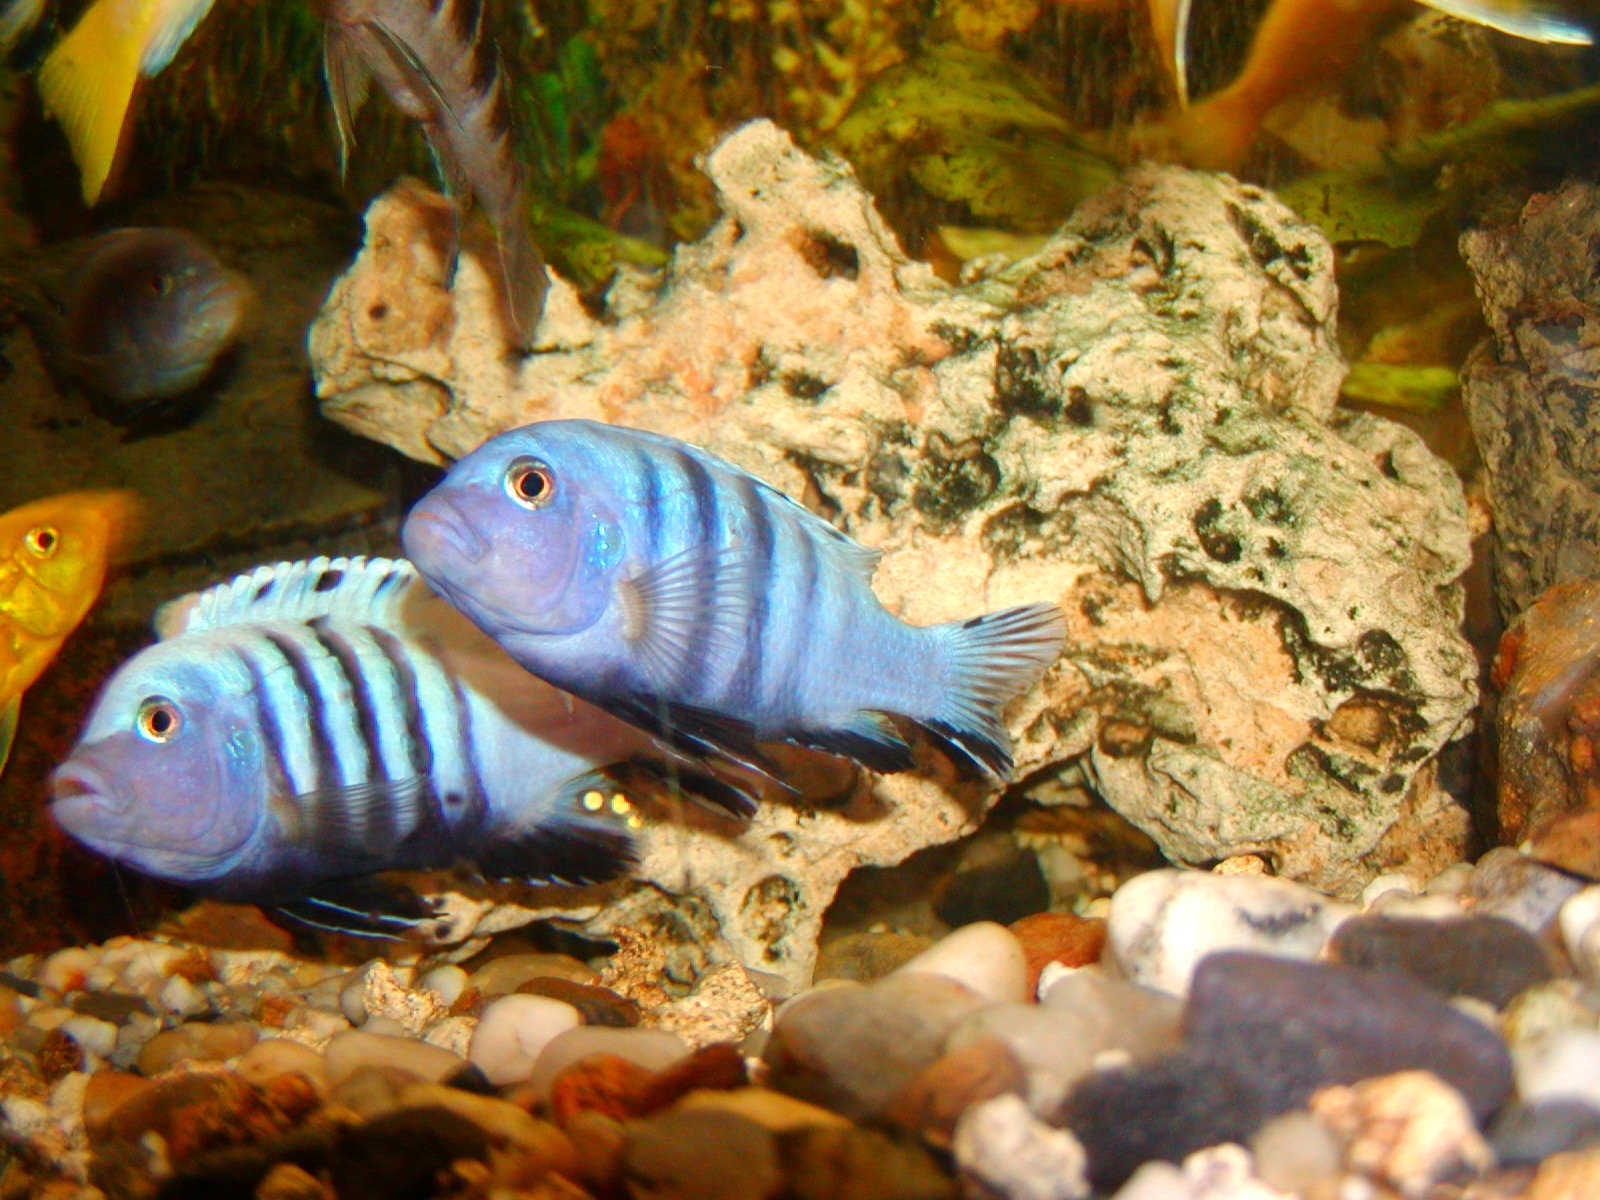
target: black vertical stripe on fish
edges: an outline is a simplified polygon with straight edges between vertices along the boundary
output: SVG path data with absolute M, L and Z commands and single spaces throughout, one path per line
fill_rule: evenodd
M 652 562 L 660 561 L 662 554 L 662 538 L 665 514 L 662 502 L 662 481 L 660 469 L 653 454 L 637 451 L 633 458 L 640 475 L 641 491 L 639 508 L 645 521 L 643 557 Z
M 733 572 L 726 560 L 719 560 L 713 569 L 702 572 L 698 580 L 698 601 L 674 687 L 676 695 L 703 696 L 707 677 L 706 665 L 713 649 L 712 641 L 718 632 L 718 618 L 726 612 L 730 598 L 721 594 L 728 586 L 736 586 L 741 576 Z M 677 450 L 674 459 L 689 490 L 691 512 L 698 524 L 696 543 L 709 548 L 721 546 L 724 540 L 718 489 L 710 474 L 696 456 Z
M 269 777 L 269 795 L 286 799 L 295 793 L 284 729 L 271 703 L 265 673 L 251 656 L 238 648 L 233 648 L 231 652 L 252 679 L 250 694 L 254 702 L 264 745 L 266 749 L 264 767 Z
M 776 534 L 771 513 L 755 480 L 747 475 L 735 476 L 738 488 L 738 502 L 751 522 L 751 545 L 749 549 L 751 608 L 745 627 L 744 644 L 734 678 L 751 680 L 751 702 L 759 702 L 761 691 L 761 673 L 766 654 L 765 640 L 768 634 L 768 616 L 773 589 L 779 585 L 780 579 L 776 572 Z
M 379 721 L 366 675 L 354 650 L 343 636 L 329 627 L 327 618 L 320 617 L 309 621 L 308 627 L 314 639 L 339 669 L 351 693 L 359 735 L 359 742 L 364 752 L 364 766 L 360 777 L 363 782 L 385 777 L 380 744 Z
M 263 638 L 278 650 L 286 662 L 307 705 L 307 729 L 315 776 L 311 790 L 321 792 L 341 785 L 341 775 L 336 750 L 329 725 L 326 701 L 316 681 L 314 669 L 303 648 L 292 638 L 272 629 L 264 629 Z
M 448 674 L 454 705 L 467 789 L 459 804 L 465 814 L 477 818 L 488 811 L 488 794 L 483 782 L 481 768 L 478 758 L 478 744 L 474 734 L 471 706 L 458 676 L 454 672 Z
M 393 668 L 401 701 L 406 735 L 404 739 L 410 758 L 411 774 L 432 780 L 433 758 L 424 723 L 417 677 L 404 646 L 390 631 L 374 626 L 368 628 L 377 647 Z

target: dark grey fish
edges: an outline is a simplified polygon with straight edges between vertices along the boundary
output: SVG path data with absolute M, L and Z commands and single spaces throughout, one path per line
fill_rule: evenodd
M 225 268 L 208 246 L 193 234 L 174 228 L 134 227 L 113 230 L 90 239 L 57 268 L 23 267 L 26 279 L 8 279 L 6 290 L 33 331 L 50 366 L 106 402 L 106 414 L 116 421 L 136 417 L 148 408 L 195 392 L 238 338 L 254 293 L 242 276 Z
M 374 77 L 398 109 L 421 125 L 453 199 L 471 192 L 497 233 L 507 327 L 514 345 L 524 353 L 531 347 L 548 288 L 547 268 L 528 230 L 525 211 L 525 174 L 512 146 L 512 123 L 496 47 L 484 32 L 483 0 L 329 0 L 325 47 L 325 68 L 345 159 L 353 142 L 353 122 Z

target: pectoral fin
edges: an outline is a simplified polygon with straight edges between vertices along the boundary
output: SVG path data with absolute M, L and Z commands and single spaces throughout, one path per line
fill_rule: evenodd
M 676 691 L 696 674 L 715 670 L 743 650 L 752 600 L 751 558 L 738 543 L 695 546 L 618 585 L 625 637 L 635 650 L 652 685 L 663 693 Z

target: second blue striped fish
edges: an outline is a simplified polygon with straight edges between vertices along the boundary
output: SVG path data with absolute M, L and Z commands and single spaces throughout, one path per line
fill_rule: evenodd
M 1061 651 L 1066 623 L 1056 604 L 1036 603 L 938 626 L 913 627 L 885 611 L 869 584 L 879 556 L 753 476 L 695 447 L 665 436 L 587 421 L 538 422 L 495 437 L 466 457 L 412 510 L 401 533 L 408 554 L 428 580 L 533 673 L 687 750 L 765 770 L 760 742 L 785 740 L 847 756 L 883 772 L 908 769 L 914 759 L 893 718 L 903 718 L 929 732 L 960 761 L 998 778 L 1011 772 L 1011 743 L 999 715 L 1004 705 L 1035 682 Z

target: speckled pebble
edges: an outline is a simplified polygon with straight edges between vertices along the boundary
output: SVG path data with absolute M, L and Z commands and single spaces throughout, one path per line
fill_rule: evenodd
M 468 1059 L 480 1069 L 492 1084 L 501 1086 L 529 1080 L 539 1055 L 556 1035 L 581 1025 L 581 1015 L 572 1005 L 543 996 L 514 994 L 497 998 L 484 1009 L 470 1043 Z
M 986 1002 L 966 987 L 940 974 L 901 971 L 868 986 L 838 985 L 806 992 L 785 1004 L 776 1015 L 774 1028 L 763 1054 L 770 1071 L 770 1085 L 856 1119 L 883 1112 L 904 1087 L 941 1054 L 949 1032 Z
M 350 1029 L 337 1035 L 328 1042 L 323 1054 L 329 1084 L 334 1087 L 363 1067 L 382 1066 L 399 1068 L 424 1081 L 435 1082 L 445 1079 L 465 1065 L 459 1056 L 415 1038 L 391 1036 Z
M 1197 963 L 1209 953 L 1227 949 L 1255 951 L 1304 960 L 1317 957 L 1336 925 L 1355 910 L 1299 884 L 1270 876 L 1218 875 L 1207 872 L 1169 869 L 1147 872 L 1125 883 L 1114 895 L 1108 925 L 1108 948 L 1132 982 L 1184 996 Z
M 939 975 L 964 985 L 977 995 L 991 1000 L 1021 1002 L 1031 998 L 1028 966 L 1021 942 L 1007 927 L 993 922 L 981 921 L 957 929 L 900 967 L 894 974 L 922 973 Z
M 955 1130 L 952 1149 L 961 1172 L 982 1187 L 1009 1200 L 1086 1200 L 1090 1193 L 1084 1148 L 1069 1131 L 1054 1129 L 1038 1120 L 1018 1097 L 1003 1095 L 975 1104 L 963 1114 Z
M 1584 886 L 1582 882 L 1507 847 L 1497 847 L 1484 854 L 1475 865 L 1464 894 L 1473 911 L 1483 915 L 1500 916 L 1512 921 L 1536 937 L 1544 934 L 1557 919 L 1561 906 Z

